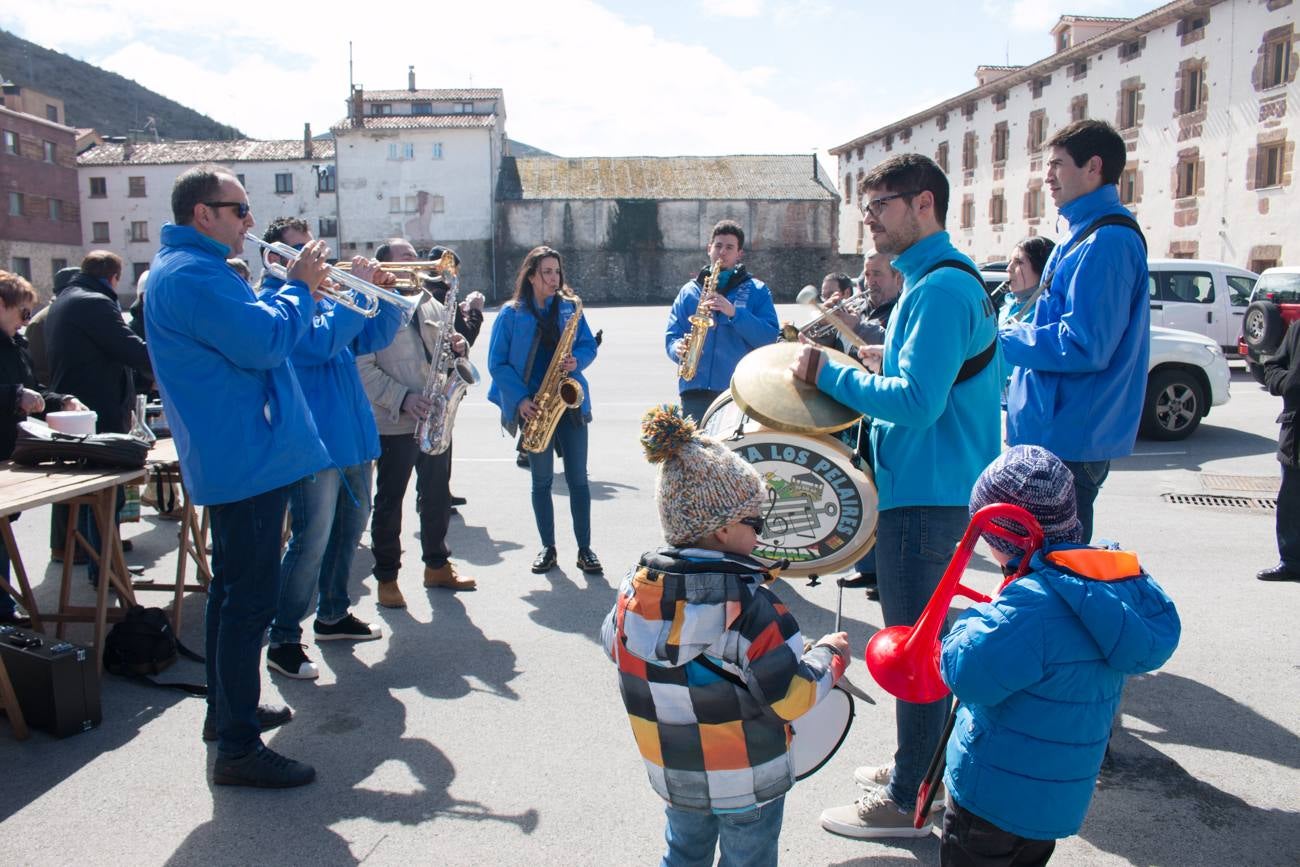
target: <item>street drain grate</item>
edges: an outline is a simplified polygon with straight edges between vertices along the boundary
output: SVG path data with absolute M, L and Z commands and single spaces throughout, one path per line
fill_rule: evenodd
M 1164 501 L 1172 504 L 1238 511 L 1242 510 L 1271 512 L 1277 509 L 1276 498 L 1227 496 L 1219 495 L 1166 493 L 1161 496 Z
M 1199 477 L 1202 485 L 1205 489 L 1253 492 L 1260 492 L 1268 494 L 1276 494 L 1280 486 L 1280 478 L 1273 476 L 1249 476 L 1206 473 L 1199 473 Z

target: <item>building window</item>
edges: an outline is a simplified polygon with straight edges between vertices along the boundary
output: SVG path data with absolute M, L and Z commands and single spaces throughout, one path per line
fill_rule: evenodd
M 1291 69 L 1291 56 L 1292 52 L 1291 33 L 1288 31 L 1282 36 L 1266 41 L 1263 47 L 1264 67 L 1262 71 L 1261 84 L 1263 88 L 1277 87 L 1289 82 Z
M 148 235 L 148 225 L 147 221 L 132 221 L 130 227 L 129 240 L 132 242 L 146 242 L 149 240 Z
M 415 154 L 414 149 L 414 143 L 403 143 L 403 159 L 414 159 Z
M 418 213 L 418 196 L 405 196 L 405 207 L 404 209 L 406 213 Z
M 445 213 L 445 201 L 443 196 L 439 195 L 433 195 L 429 197 L 430 212 L 435 213 Z
M 1261 146 L 1257 151 L 1255 188 L 1280 186 L 1283 182 L 1283 161 L 1285 150 L 1285 141 Z
M 1119 99 L 1119 105 L 1118 128 L 1124 130 L 1131 129 L 1137 126 L 1138 122 L 1139 96 L 1139 86 L 1135 84 L 1130 84 L 1122 87 Z
M 89 180 L 89 196 L 92 198 L 105 198 L 107 194 L 106 191 L 106 178 L 102 177 L 91 177 Z
M 973 196 L 968 195 L 963 198 L 961 210 L 961 228 L 966 229 L 972 228 L 974 223 L 974 210 L 975 208 Z
M 995 226 L 1003 225 L 1006 221 L 1005 195 L 1000 192 L 995 192 L 991 198 L 989 207 L 990 223 Z
M 408 159 L 414 159 L 414 143 L 398 143 L 394 142 L 389 144 L 388 149 L 388 157 L 391 160 Z
M 964 134 L 963 147 L 963 155 L 962 166 L 964 171 L 973 171 L 976 167 L 977 163 L 976 152 L 976 134 L 972 131 Z
M 32 279 L 31 260 L 27 257 L 12 257 L 12 272 L 29 281 Z
M 973 119 L 976 111 L 977 104 L 974 100 L 965 104 L 962 109 L 963 117 L 968 120 Z
M 1005 162 L 1007 158 L 1009 133 L 1008 123 L 1004 121 L 996 124 L 993 135 L 992 148 L 992 158 L 995 163 Z
M 1123 170 L 1120 177 L 1118 188 L 1121 202 L 1126 205 L 1131 205 L 1137 203 L 1137 170 L 1136 166 L 1129 166 Z
M 321 171 L 317 174 L 317 193 L 332 193 L 336 192 L 336 176 L 332 166 L 330 166 Z
M 1046 140 L 1047 122 L 1045 111 L 1040 109 L 1032 113 L 1029 118 L 1029 128 L 1028 149 L 1031 154 L 1038 154 L 1042 149 Z
M 293 177 L 292 173 L 277 173 L 275 176 L 275 192 L 278 194 L 291 194 L 293 191 Z
M 940 131 L 945 131 L 948 123 L 948 113 L 944 112 L 936 117 L 936 128 Z M 861 159 L 862 155 L 859 151 L 859 159 Z
M 133 176 L 128 178 L 128 197 L 135 198 L 146 197 L 146 179 L 142 176 Z
M 946 174 L 949 170 L 948 166 L 949 156 L 949 145 L 947 141 L 939 143 L 936 153 L 935 160 L 940 169 Z
M 22 216 L 24 211 L 24 197 L 22 193 L 10 191 L 8 195 L 8 201 L 9 203 L 8 212 L 10 216 Z
M 1070 69 L 1072 78 L 1077 81 L 1086 77 L 1088 72 L 1088 61 L 1086 59 L 1077 61 L 1071 65 Z
M 1179 88 L 1177 95 L 1177 109 L 1179 114 L 1189 114 L 1199 110 L 1204 106 L 1203 89 L 1205 80 L 1203 63 L 1196 63 L 1185 67 L 1180 73 Z
M 471 101 L 463 101 L 456 104 L 453 108 L 454 113 L 471 114 L 474 112 L 474 103 Z
M 61 220 L 63 211 L 61 201 L 55 198 L 47 199 L 48 215 L 49 221 L 57 222 Z
M 337 224 L 337 219 L 332 217 L 322 217 L 319 221 L 319 230 L 318 237 L 324 238 L 329 237 L 336 237 L 338 233 Z
M 1121 61 L 1126 61 L 1131 60 L 1139 56 L 1141 52 L 1142 45 L 1140 40 L 1134 40 L 1120 44 L 1118 51 L 1118 56 Z
M 1036 182 L 1026 191 L 1025 198 L 1025 217 L 1028 219 L 1036 219 L 1041 218 L 1044 214 L 1044 196 L 1041 182 Z
M 992 97 L 992 104 L 996 110 L 1001 110 L 1005 109 L 1007 102 L 1007 94 L 1004 92 L 994 93 Z
M 1188 156 L 1180 159 L 1177 167 L 1176 188 L 1176 197 L 1181 198 L 1195 196 L 1197 193 L 1199 177 L 1197 156 Z
M 1070 47 L 1071 40 L 1070 37 L 1070 31 L 1066 29 L 1060 32 L 1057 36 L 1057 52 L 1063 51 Z
M 892 151 L 893 147 L 893 137 L 892 133 L 886 135 L 884 139 L 884 146 L 886 151 Z
M 54 163 L 56 160 L 56 147 L 55 143 L 48 141 L 43 141 L 43 160 L 47 163 Z
M 1036 99 L 1041 97 L 1044 89 L 1051 83 L 1051 76 L 1045 76 L 1034 79 L 1031 83 L 1031 96 Z
M 109 231 L 109 222 L 92 222 L 92 243 L 102 244 L 110 242 Z
M 1177 34 L 1182 37 L 1182 45 L 1203 38 L 1207 20 L 1203 14 L 1181 19 L 1176 29 Z
M 851 203 L 853 194 L 852 177 L 851 173 L 845 175 L 843 190 L 844 194 L 844 200 L 846 204 Z
M 5 153 L 11 155 L 19 155 L 19 138 L 16 132 L 5 130 L 3 133 L 3 145 Z
M 48 103 L 45 107 L 47 120 L 57 123 L 59 122 L 57 106 Z
M 432 108 L 432 104 L 429 102 L 416 102 L 412 104 L 412 115 L 430 115 L 433 113 Z
M 68 266 L 68 260 L 65 258 L 51 258 L 51 270 L 54 275 Z
M 375 116 L 382 115 L 392 115 L 392 105 L 389 103 L 370 103 L 370 114 Z
M 1087 94 L 1073 97 L 1071 104 L 1071 121 L 1073 122 L 1088 119 L 1088 109 Z
M 403 212 L 402 205 L 402 200 L 400 196 L 393 196 L 389 198 L 389 214 L 400 214 Z

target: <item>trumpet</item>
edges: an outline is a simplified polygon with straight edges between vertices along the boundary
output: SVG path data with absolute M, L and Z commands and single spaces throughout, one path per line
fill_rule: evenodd
M 332 264 L 327 271 L 327 281 L 321 284 L 321 291 L 339 305 L 352 310 L 368 318 L 373 317 L 378 313 L 380 301 L 395 305 L 402 311 L 404 322 L 409 320 L 419 305 L 420 296 L 408 297 L 377 286 L 350 273 L 350 267 L 346 269 Z M 300 251 L 282 242 L 266 242 L 250 232 L 245 234 L 245 238 L 261 249 L 262 263 L 267 272 L 282 280 L 288 280 L 288 268 L 286 264 L 271 262 L 268 256 L 272 253 L 284 259 L 286 263 L 291 262 L 300 255 Z
M 425 280 L 443 276 L 444 270 L 440 261 L 412 261 L 408 262 L 385 262 L 379 264 L 379 270 L 393 275 L 396 279 L 393 288 L 400 292 L 417 292 L 424 289 Z M 351 262 L 340 262 L 334 267 L 351 272 Z
M 868 297 L 866 293 L 851 295 L 824 309 L 817 303 L 815 290 L 811 297 L 806 296 L 806 290 L 813 287 L 806 287 L 799 294 L 797 301 L 810 304 L 822 311 L 818 316 L 798 328 L 787 326 L 782 329 L 784 339 L 792 341 L 802 336 L 814 340 L 821 340 L 838 331 L 844 338 L 847 345 L 858 348 L 867 342 L 835 314 L 846 312 L 858 317 L 865 313 L 868 303 Z

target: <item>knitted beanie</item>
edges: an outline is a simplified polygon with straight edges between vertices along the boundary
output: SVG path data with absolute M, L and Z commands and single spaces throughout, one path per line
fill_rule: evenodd
M 1073 476 L 1070 471 L 1053 453 L 1039 446 L 1014 446 L 995 459 L 981 474 L 975 484 L 968 508 L 972 516 L 981 508 L 990 504 L 1005 503 L 1022 507 L 1037 519 L 1044 533 L 1045 543 L 1081 542 L 1082 528 L 1078 518 Z M 982 537 L 992 547 L 1013 557 L 1022 551 L 1012 542 L 985 532 Z M 1013 521 L 997 520 L 997 524 L 1019 534 L 1025 534 L 1025 528 Z
M 681 408 L 675 404 L 654 407 L 643 416 L 641 440 L 648 462 L 661 464 L 656 483 L 656 500 L 666 541 L 671 545 L 686 545 L 742 518 L 760 516 L 765 499 L 763 482 L 757 471 L 718 440 L 697 433 L 694 422 L 682 415 Z

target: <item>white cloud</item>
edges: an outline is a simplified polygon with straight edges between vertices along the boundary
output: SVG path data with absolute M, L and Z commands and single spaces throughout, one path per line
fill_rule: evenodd
M 699 6 L 702 13 L 709 16 L 739 18 L 757 18 L 763 14 L 763 0 L 701 0 Z
M 1104 17 L 1121 17 L 1126 14 L 1123 10 L 1126 4 L 1121 0 L 1089 0 L 1084 11 L 1076 0 L 983 0 L 983 8 L 986 13 L 1004 22 L 1010 29 L 1020 32 L 1047 34 L 1063 14 L 1079 14 Z

